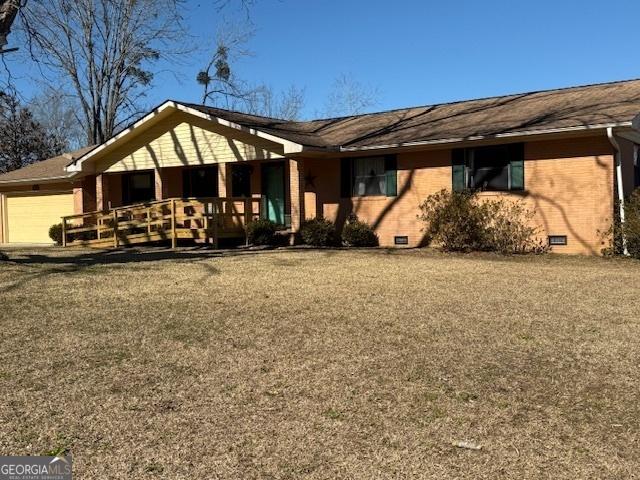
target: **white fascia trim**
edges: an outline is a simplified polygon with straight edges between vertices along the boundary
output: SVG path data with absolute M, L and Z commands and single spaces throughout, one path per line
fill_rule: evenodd
M 218 123 L 223 126 L 241 131 L 275 143 L 283 145 L 285 154 L 293 154 L 302 152 L 304 148 L 303 145 L 251 128 L 214 116 L 207 114 L 181 104 L 172 102 L 176 107 L 179 110 L 194 116 L 213 122 Z
M 78 172 L 82 171 L 82 164 L 94 155 L 100 152 L 117 141 L 121 138 L 159 114 L 161 112 L 169 108 L 175 108 L 174 102 L 165 102 L 156 109 L 143 117 L 128 128 L 122 131 L 89 152 L 69 163 L 64 169 L 68 172 Z
M 73 161 L 68 164 L 64 169 L 68 172 L 78 172 L 82 171 L 82 164 L 87 160 L 105 149 L 134 130 L 152 119 L 160 113 L 168 109 L 172 109 L 184 112 L 197 117 L 231 128 L 283 145 L 285 154 L 292 154 L 301 152 L 304 149 L 302 145 L 253 129 L 207 114 L 173 101 L 167 101 L 153 111 L 142 118 L 129 127 L 89 152 Z
M 617 127 L 625 127 L 632 126 L 632 122 L 621 122 L 623 123 L 601 124 L 538 130 L 527 130 L 494 135 L 450 138 L 432 140 L 415 142 L 410 142 L 382 145 L 355 147 L 340 147 L 340 151 L 345 152 L 361 151 L 385 149 L 405 147 L 422 146 L 446 144 L 495 139 L 540 135 L 559 133 L 567 133 L 591 130 L 603 129 Z

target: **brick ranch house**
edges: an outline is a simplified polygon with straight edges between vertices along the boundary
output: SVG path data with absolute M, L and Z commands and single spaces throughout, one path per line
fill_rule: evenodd
M 259 215 L 273 220 L 294 233 L 304 219 L 322 216 L 342 224 L 351 212 L 373 225 L 383 246 L 419 246 L 423 240 L 422 224 L 417 218 L 420 203 L 429 195 L 441 189 L 478 188 L 482 196 L 520 198 L 537 211 L 536 221 L 554 244 L 553 251 L 565 253 L 599 254 L 605 242 L 600 234 L 611 225 L 616 197 L 629 195 L 639 182 L 638 147 L 640 138 L 640 80 L 626 81 L 504 96 L 314 121 L 286 121 L 174 101 L 166 102 L 103 144 L 46 160 L 0 176 L 0 244 L 47 243 L 49 225 L 59 222 L 61 216 L 114 209 L 126 205 L 170 198 L 216 197 L 233 200 L 252 199 L 261 205 Z

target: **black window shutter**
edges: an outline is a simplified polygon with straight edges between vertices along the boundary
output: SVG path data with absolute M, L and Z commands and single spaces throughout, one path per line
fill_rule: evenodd
M 466 183 L 465 167 L 466 169 L 465 160 L 465 149 L 452 149 L 452 185 L 453 191 L 461 191 L 465 190 L 467 186 Z
M 350 158 L 341 158 L 341 176 L 340 180 L 341 184 L 341 198 L 348 198 L 352 197 L 353 186 L 352 175 L 352 163 Z
M 511 181 L 510 190 L 524 190 L 524 143 L 519 143 L 517 144 L 510 144 L 509 147 L 510 171 Z
M 394 155 L 385 156 L 385 164 L 386 186 L 386 197 L 392 197 L 397 196 L 397 157 Z

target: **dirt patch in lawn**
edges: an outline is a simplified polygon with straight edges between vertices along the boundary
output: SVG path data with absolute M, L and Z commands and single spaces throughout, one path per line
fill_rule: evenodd
M 640 469 L 640 299 L 640 262 L 557 256 L 540 257 L 450 256 L 421 251 L 275 251 L 225 255 L 205 250 L 149 251 L 139 254 L 56 250 L 8 252 L 14 261 L 0 265 L 0 453 L 16 455 L 67 451 L 73 454 L 77 478 L 318 478 L 632 478 Z M 460 440 L 483 446 L 479 451 L 452 446 Z

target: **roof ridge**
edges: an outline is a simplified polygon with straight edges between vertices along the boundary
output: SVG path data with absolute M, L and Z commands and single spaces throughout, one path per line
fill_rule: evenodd
M 264 119 L 287 123 L 299 123 L 305 121 L 288 120 L 276 117 L 271 117 L 263 115 L 232 110 L 222 108 L 208 105 L 190 102 L 186 102 L 169 99 L 168 101 L 170 101 L 189 107 L 198 107 L 217 110 L 244 115 L 251 116 Z

